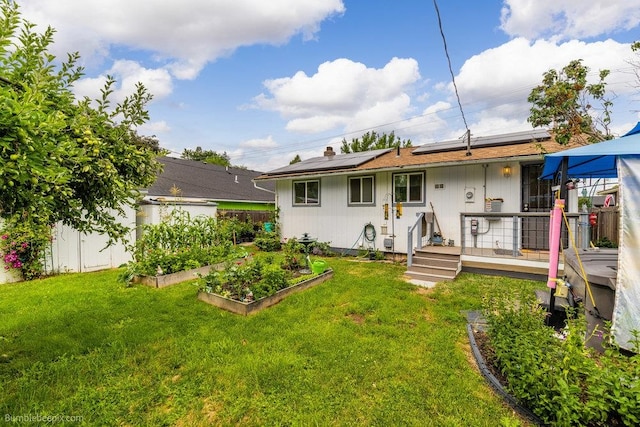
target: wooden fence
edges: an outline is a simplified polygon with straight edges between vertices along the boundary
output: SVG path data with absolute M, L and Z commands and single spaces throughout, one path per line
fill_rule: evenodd
M 273 219 L 273 211 L 263 211 L 241 210 L 218 210 L 218 217 L 229 218 L 237 217 L 236 218 L 241 221 L 246 221 L 249 217 L 254 224 L 268 222 Z
M 620 221 L 619 206 L 609 207 L 593 208 L 592 212 L 597 214 L 597 225 L 591 228 L 591 240 L 594 242 L 606 238 L 617 245 L 619 244 L 619 231 Z

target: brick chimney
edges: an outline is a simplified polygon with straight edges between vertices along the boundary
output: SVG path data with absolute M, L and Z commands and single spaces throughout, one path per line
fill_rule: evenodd
M 328 146 L 324 152 L 324 156 L 330 158 L 334 156 L 335 156 L 336 153 L 334 152 L 332 147 L 330 146 Z

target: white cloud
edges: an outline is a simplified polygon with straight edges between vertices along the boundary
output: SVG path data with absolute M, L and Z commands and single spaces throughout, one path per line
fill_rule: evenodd
M 147 122 L 138 128 L 138 133 L 145 135 L 156 135 L 170 132 L 171 128 L 166 121 L 160 120 L 162 121 L 153 121 Z
M 106 57 L 112 47 L 123 46 L 136 50 L 144 50 L 156 53 L 158 59 L 165 61 L 178 78 L 194 78 L 206 63 L 229 54 L 239 47 L 262 43 L 276 45 L 285 43 L 292 37 L 300 33 L 305 39 L 313 38 L 319 29 L 321 22 L 331 16 L 344 13 L 345 8 L 341 0 L 269 0 L 185 0 L 177 2 L 150 0 L 70 0 L 62 1 L 40 0 L 22 0 L 20 3 L 24 18 L 41 25 L 50 25 L 57 30 L 55 47 L 57 55 L 79 50 L 83 58 Z
M 414 146 L 432 142 L 438 137 L 437 139 L 443 138 L 442 133 L 446 131 L 449 125 L 446 118 L 454 113 L 457 114 L 457 110 L 455 110 L 452 104 L 443 101 L 439 101 L 424 109 L 421 115 L 409 119 L 396 126 L 394 126 L 392 130 L 403 139 L 411 139 Z M 447 135 L 443 137 L 447 139 L 452 135 Z
M 358 128 L 362 129 L 400 119 L 410 109 L 410 98 L 407 93 L 420 78 L 417 62 L 413 59 L 394 58 L 381 69 L 368 68 L 364 64 L 341 58 L 320 65 L 316 73 L 310 76 L 300 70 L 294 76 L 265 81 L 264 85 L 270 94 L 262 94 L 254 98 L 255 105 L 260 108 L 279 112 L 283 118 L 288 119 L 287 130 L 299 132 L 320 132 L 342 127 L 352 130 Z
M 104 87 L 108 75 L 114 76 L 116 82 L 111 99 L 113 105 L 121 101 L 135 92 L 137 82 L 141 82 L 156 100 L 168 96 L 172 91 L 173 86 L 171 77 L 168 71 L 162 68 L 156 69 L 148 69 L 143 67 L 138 63 L 134 61 L 124 60 L 120 60 L 115 62 L 111 68 L 98 77 L 81 79 L 74 85 L 74 91 L 76 95 L 82 97 L 87 96 L 93 100 L 101 96 L 100 90 Z
M 590 0 L 586 2 L 582 0 L 504 0 L 501 19 L 501 28 L 508 34 L 512 36 L 522 36 L 530 39 L 553 36 L 560 39 L 587 38 L 610 34 L 622 29 L 629 30 L 640 24 L 640 0 L 613 1 L 609 0 Z
M 529 41 L 523 38 L 516 38 L 498 47 L 487 50 L 470 58 L 464 63 L 456 77 L 456 82 L 465 114 L 468 121 L 474 122 L 475 129 L 493 130 L 492 134 L 525 129 L 529 126 L 526 122 L 530 107 L 527 98 L 532 88 L 542 83 L 542 74 L 551 69 L 561 69 L 574 59 L 582 59 L 584 64 L 590 68 L 589 80 L 595 82 L 601 69 L 611 69 L 611 75 L 606 79 L 609 96 L 628 94 L 637 89 L 632 86 L 633 76 L 628 73 L 629 65 L 625 61 L 632 55 L 629 44 L 619 43 L 612 40 L 590 43 L 575 40 L 559 43 L 545 40 Z M 450 102 L 455 102 L 452 85 L 448 84 Z
M 265 155 L 259 160 L 252 156 L 247 156 L 247 161 L 240 163 L 246 166 L 250 169 L 258 171 L 267 171 L 282 167 L 290 163 L 290 161 L 294 159 L 297 154 L 303 160 L 324 155 L 323 154 L 323 149 L 318 149 L 314 150 L 310 149 L 302 150 L 291 149 L 283 153 L 269 155 Z M 333 146 L 339 151 L 338 147 L 339 144 Z
M 273 148 L 278 146 L 277 142 L 273 138 L 270 134 L 267 138 L 262 138 L 252 139 L 244 141 L 239 144 L 240 147 L 253 148 Z

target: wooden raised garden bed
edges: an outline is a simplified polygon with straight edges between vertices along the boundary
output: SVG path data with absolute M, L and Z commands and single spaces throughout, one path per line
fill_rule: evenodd
M 273 295 L 261 299 L 256 301 L 246 302 L 239 301 L 223 297 L 217 294 L 199 291 L 198 295 L 198 299 L 207 303 L 237 314 L 246 315 L 257 312 L 280 302 L 289 295 L 315 286 L 333 277 L 333 270 L 329 269 L 324 272 L 316 276 L 304 281 L 280 290 Z
M 157 288 L 162 288 L 186 281 L 196 279 L 200 275 L 207 275 L 212 270 L 222 271 L 225 267 L 225 263 L 217 263 L 219 264 L 205 266 L 194 269 L 164 275 L 148 276 L 136 276 L 133 280 L 134 283 L 138 283 Z M 236 262 L 242 263 L 246 261 L 246 258 Z

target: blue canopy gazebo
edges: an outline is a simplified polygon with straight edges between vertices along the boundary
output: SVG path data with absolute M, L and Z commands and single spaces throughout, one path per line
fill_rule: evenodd
M 633 350 L 633 331 L 640 331 L 640 121 L 634 128 L 622 137 L 551 154 L 546 155 L 541 179 L 550 179 L 559 178 L 561 183 L 573 178 L 619 178 L 620 227 L 618 261 L 615 302 L 611 330 L 618 345 L 629 350 Z
M 636 133 L 629 132 L 625 136 L 618 138 L 546 155 L 541 179 L 552 179 L 559 172 L 563 159 L 567 158 L 567 177 L 574 178 L 585 178 L 589 177 L 602 178 L 618 178 L 617 161 L 619 157 L 630 156 L 640 156 L 640 121 L 634 129 Z

